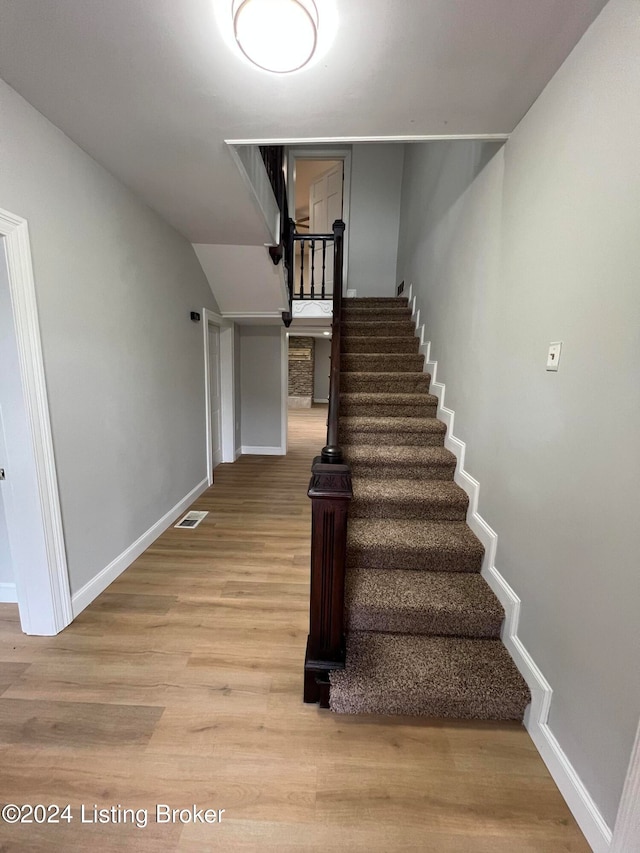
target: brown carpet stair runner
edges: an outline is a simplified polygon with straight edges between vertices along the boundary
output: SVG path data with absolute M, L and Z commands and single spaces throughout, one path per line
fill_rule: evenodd
M 429 393 L 430 375 L 423 372 L 423 360 L 407 300 L 402 298 L 345 299 L 342 332 L 340 415 L 340 442 L 354 478 L 348 529 L 346 594 L 347 650 L 346 669 L 331 674 L 330 705 L 335 712 L 419 715 L 487 719 L 521 719 L 530 698 L 529 689 L 499 638 L 505 612 L 480 573 L 484 548 L 466 523 L 468 495 L 453 482 L 456 459 L 443 445 L 447 427 L 436 418 L 437 398 Z

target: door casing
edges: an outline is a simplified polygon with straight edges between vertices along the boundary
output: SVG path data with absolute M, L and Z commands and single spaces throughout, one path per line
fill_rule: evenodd
M 205 382 L 206 449 L 207 478 L 209 486 L 213 485 L 213 470 L 211 424 L 209 325 L 216 325 L 220 331 L 220 356 L 219 360 L 221 413 L 220 418 L 222 463 L 234 462 L 236 458 L 235 445 L 235 400 L 234 323 L 208 309 L 202 309 Z

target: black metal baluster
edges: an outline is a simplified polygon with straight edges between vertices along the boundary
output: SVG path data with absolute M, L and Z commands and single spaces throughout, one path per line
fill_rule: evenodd
M 300 241 L 301 249 L 300 255 L 301 261 L 300 291 L 300 299 L 304 299 L 304 255 L 305 243 L 304 239 Z
M 311 276 L 310 289 L 310 298 L 313 300 L 315 297 L 315 284 L 314 280 L 315 268 L 315 240 L 310 240 L 310 247 Z
M 325 278 L 326 256 L 327 240 L 323 238 L 322 257 L 322 271 L 321 294 L 321 298 L 325 300 Z

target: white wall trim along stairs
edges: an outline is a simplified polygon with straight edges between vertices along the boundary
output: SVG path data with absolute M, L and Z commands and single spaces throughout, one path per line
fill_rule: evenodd
M 524 724 L 534 743 L 581 829 L 595 853 L 604 853 L 611 850 L 612 831 L 548 725 L 548 721 L 553 692 L 550 685 L 517 634 L 521 600 L 495 566 L 498 535 L 478 512 L 480 483 L 464 469 L 466 443 L 454 435 L 455 412 L 445 406 L 446 384 L 437 381 L 438 362 L 431 356 L 431 341 L 425 341 L 425 325 L 420 323 L 420 311 L 417 307 L 412 284 L 408 291 L 409 303 L 420 343 L 420 351 L 425 357 L 424 370 L 431 375 L 430 392 L 438 398 L 437 417 L 448 426 L 444 446 L 458 458 L 454 480 L 469 496 L 468 525 L 485 547 L 485 557 L 481 573 L 504 607 L 505 617 L 502 633 L 502 640 L 531 691 L 532 701 L 525 715 Z

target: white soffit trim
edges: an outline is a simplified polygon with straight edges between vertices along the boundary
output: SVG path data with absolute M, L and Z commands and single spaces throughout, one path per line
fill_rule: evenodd
M 319 144 L 354 144 L 374 142 L 378 143 L 443 141 L 450 140 L 486 140 L 505 141 L 510 138 L 510 133 L 497 133 L 493 134 L 453 134 L 423 135 L 385 136 L 345 137 L 280 138 L 262 139 L 226 139 L 225 143 L 230 146 L 253 145 L 296 145 Z

